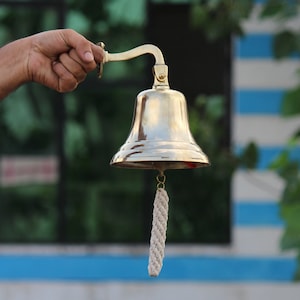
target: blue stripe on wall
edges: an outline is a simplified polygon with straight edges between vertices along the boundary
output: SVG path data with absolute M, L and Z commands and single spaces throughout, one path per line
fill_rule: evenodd
M 249 33 L 243 37 L 235 39 L 235 57 L 243 59 L 275 59 L 273 53 L 273 45 L 274 35 L 266 33 Z M 289 57 L 289 59 L 296 59 L 300 57 L 295 54 Z
M 282 99 L 284 95 L 285 91 L 283 90 L 241 90 L 235 90 L 235 113 L 243 115 L 255 114 L 259 114 L 276 115 L 280 114 Z
M 261 147 L 260 148 L 258 144 L 258 152 L 259 158 L 258 162 L 256 166 L 256 169 L 261 170 L 265 170 L 269 168 L 271 163 L 272 163 L 285 148 L 284 146 L 272 147 L 266 147 L 268 146 Z M 299 161 L 300 162 L 300 146 L 296 147 L 290 151 L 290 156 L 289 156 L 291 160 Z M 235 148 L 235 152 L 238 156 L 242 151 L 243 149 L 244 148 L 238 145 Z
M 233 213 L 233 221 L 235 226 L 276 226 L 280 227 L 284 224 L 280 216 L 279 211 L 279 207 L 277 203 L 257 202 L 256 203 L 250 202 L 243 202 L 239 203 L 235 203 Z
M 66 255 L 48 256 L 44 255 L 38 256 L 15 256 L 11 255 L 7 256 L 0 256 L 0 280 L 20 280 L 29 281 L 44 280 L 107 281 L 113 280 L 118 281 L 151 281 L 155 280 L 162 281 L 183 281 L 187 280 L 192 281 L 224 281 L 228 282 L 261 281 L 291 281 L 296 267 L 295 259 L 288 258 L 268 258 L 234 257 L 188 256 L 165 257 L 164 266 L 160 275 L 157 279 L 149 278 L 147 272 L 147 265 L 148 257 L 144 256 L 123 256 L 101 255 L 90 255 L 80 256 Z
M 273 51 L 272 47 L 273 39 L 273 35 L 269 34 L 250 34 L 250 33 L 245 36 L 237 39 L 235 41 L 235 51 L 236 57 L 241 58 L 245 58 L 249 59 L 254 58 L 266 58 L 273 59 Z

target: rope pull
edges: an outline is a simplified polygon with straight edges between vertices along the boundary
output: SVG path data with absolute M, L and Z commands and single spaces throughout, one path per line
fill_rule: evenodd
M 151 277 L 157 277 L 161 270 L 163 263 L 164 254 L 166 237 L 167 228 L 168 212 L 168 206 L 169 198 L 167 193 L 165 189 L 165 182 L 166 178 L 162 171 L 156 178 L 157 182 L 157 188 L 155 197 L 154 201 L 153 216 L 150 244 L 149 255 L 148 272 Z

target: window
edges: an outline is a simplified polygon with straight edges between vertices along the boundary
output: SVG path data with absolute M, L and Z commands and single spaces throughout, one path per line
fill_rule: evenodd
M 31 182 L 6 185 L 2 183 L 0 194 L 0 242 L 52 242 L 75 243 L 116 242 L 137 243 L 148 242 L 152 216 L 152 205 L 156 184 L 155 180 L 156 172 L 137 170 L 122 170 L 109 167 L 109 160 L 124 142 L 129 132 L 135 98 L 138 92 L 152 86 L 151 70 L 153 59 L 149 57 L 140 57 L 130 61 L 104 65 L 104 77 L 99 81 L 94 74 L 90 74 L 85 82 L 74 92 L 61 95 L 34 84 L 29 84 L 19 89 L 0 105 L 0 119 L 2 168 L 4 159 L 12 159 L 16 166 L 22 165 L 22 158 L 32 163 L 35 158 L 55 159 L 58 177 L 39 183 L 31 178 Z M 3 27 L 2 42 L 40 31 L 60 27 L 66 22 L 71 27 L 81 26 L 82 33 L 95 42 L 101 37 L 110 52 L 124 51 L 146 42 L 156 44 L 163 52 L 170 70 L 169 76 L 171 88 L 182 91 L 186 95 L 192 118 L 202 114 L 195 108 L 195 100 L 199 94 L 223 94 L 227 114 L 219 121 L 227 134 L 217 141 L 220 148 L 228 149 L 229 142 L 230 48 L 230 38 L 213 44 L 206 42 L 200 31 L 189 29 L 189 5 L 148 3 L 146 12 L 148 22 L 134 21 L 122 21 L 108 13 L 105 0 L 99 7 L 99 1 L 90 0 L 85 2 L 75 1 L 68 5 L 63 1 L 0 1 L 0 16 Z M 230 239 L 230 176 L 223 170 L 216 172 L 218 165 L 213 164 L 211 168 L 194 170 L 167 171 L 167 189 L 170 196 L 170 213 L 168 231 L 168 242 L 227 243 Z M 19 132 L 21 120 L 24 128 Z M 196 127 L 204 125 L 200 120 Z

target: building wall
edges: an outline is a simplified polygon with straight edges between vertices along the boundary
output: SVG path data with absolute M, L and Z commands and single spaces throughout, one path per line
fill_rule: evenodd
M 233 127 L 233 146 L 238 150 L 242 148 L 250 141 L 254 141 L 258 144 L 261 156 L 256 170 L 252 171 L 238 170 L 235 175 L 232 183 L 233 197 L 232 233 L 233 237 L 232 244 L 226 247 L 193 245 L 185 246 L 167 245 L 163 269 L 159 277 L 155 279 L 149 278 L 147 273 L 148 247 L 116 245 L 100 246 L 66 246 L 38 245 L 24 246 L 2 245 L 0 249 L 0 300 L 46 300 L 50 299 L 61 300 L 69 299 L 76 300 L 166 299 L 247 300 L 269 299 L 276 300 L 286 299 L 290 300 L 299 299 L 300 286 L 292 281 L 296 265 L 295 253 L 281 253 L 279 243 L 282 232 L 282 222 L 279 216 L 278 201 L 284 185 L 275 174 L 267 170 L 268 164 L 280 150 L 294 129 L 300 126 L 300 119 L 284 120 L 278 115 L 283 92 L 295 83 L 295 72 L 297 65 L 293 59 L 276 62 L 272 59 L 271 52 L 272 34 L 277 26 L 270 21 L 262 22 L 253 17 L 244 24 L 247 34 L 244 39 L 234 39 L 235 48 L 233 64 L 234 73 L 233 84 L 234 95 Z

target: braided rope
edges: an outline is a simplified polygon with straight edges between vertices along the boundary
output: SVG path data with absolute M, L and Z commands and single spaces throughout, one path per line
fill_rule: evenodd
M 151 234 L 149 254 L 148 272 L 150 276 L 154 277 L 158 276 L 161 270 L 163 262 L 165 245 L 166 237 L 167 226 L 168 214 L 168 206 L 169 198 L 167 193 L 164 188 L 158 187 L 156 193 L 154 202 L 153 217 Z

